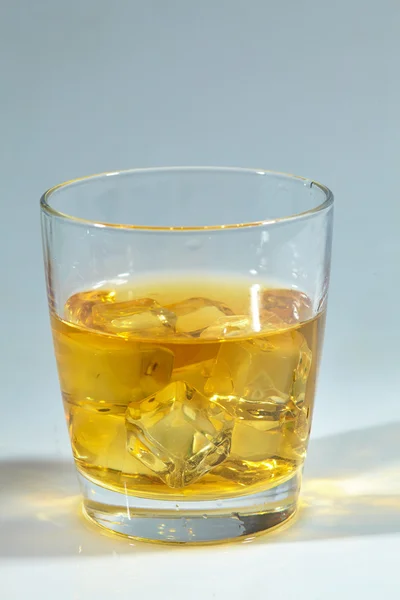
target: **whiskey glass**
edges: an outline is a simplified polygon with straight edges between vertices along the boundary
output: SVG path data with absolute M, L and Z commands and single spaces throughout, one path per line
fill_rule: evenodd
M 248 537 L 280 525 L 296 513 L 311 424 L 324 329 L 329 279 L 334 197 L 328 188 L 310 179 L 258 169 L 199 167 L 169 167 L 111 172 L 63 183 L 47 191 L 41 198 L 43 243 L 50 317 L 62 396 L 71 445 L 83 497 L 83 511 L 90 520 L 115 533 L 150 541 L 180 543 L 206 543 Z

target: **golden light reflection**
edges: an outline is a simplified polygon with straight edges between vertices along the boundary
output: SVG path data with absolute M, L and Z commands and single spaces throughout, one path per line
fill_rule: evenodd
M 315 505 L 336 505 L 338 500 L 355 500 L 365 497 L 378 500 L 384 497 L 391 497 L 396 500 L 400 500 L 400 468 L 396 466 L 392 466 L 376 471 L 364 472 L 357 476 L 338 478 L 314 479 L 304 480 L 303 485 L 303 499 Z
M 349 477 L 323 478 L 305 478 L 303 485 L 298 517 L 288 529 L 280 536 L 278 530 L 274 539 L 281 541 L 287 541 L 306 540 L 391 533 L 400 531 L 400 469 L 396 464 L 389 467 L 368 471 Z
M 81 501 L 81 495 L 69 496 L 63 498 L 55 497 L 48 495 L 40 496 L 36 494 L 33 498 L 31 497 L 27 500 L 32 509 L 33 514 L 39 521 L 58 522 L 61 517 L 68 515 L 79 510 Z

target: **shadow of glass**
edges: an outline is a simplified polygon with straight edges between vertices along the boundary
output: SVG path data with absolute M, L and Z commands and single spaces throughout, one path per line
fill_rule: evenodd
M 256 544 L 303 541 L 400 532 L 400 422 L 311 440 L 303 484 L 302 501 L 298 516 L 291 524 L 268 535 L 249 540 Z M 72 462 L 11 460 L 0 462 L 0 481 L 4 482 L 0 492 L 1 535 L 0 540 L 0 557 L 85 556 L 131 554 L 166 551 L 166 547 L 121 539 L 103 534 L 94 526 L 89 524 L 81 515 L 79 487 Z M 178 547 L 169 546 L 168 551 L 180 551 Z
M 362 430 L 358 430 L 313 440 L 310 445 L 303 481 L 301 506 L 298 515 L 287 529 L 256 539 L 255 543 L 305 541 L 345 537 L 356 537 L 400 532 L 400 423 L 392 423 Z
M 0 542 L 0 557 L 12 558 L 29 557 L 58 557 L 79 555 L 88 556 L 104 555 L 134 554 L 139 547 L 141 553 L 155 551 L 158 547 L 101 533 L 99 529 L 87 521 L 83 516 L 81 510 L 81 497 L 73 462 L 51 461 L 9 460 L 0 463 L 0 481 L 4 482 L 0 492 L 0 527 L 1 531 Z

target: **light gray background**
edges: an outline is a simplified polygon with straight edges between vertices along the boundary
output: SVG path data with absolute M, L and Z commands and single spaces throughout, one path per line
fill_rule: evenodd
M 362 592 L 364 598 L 400 593 L 398 562 L 400 538 L 399 266 L 400 262 L 398 173 L 400 132 L 399 113 L 400 3 L 396 0 L 277 1 L 263 0 L 68 0 L 7 0 L 0 10 L 1 319 L 0 520 L 0 588 L 5 599 L 46 597 L 64 599 L 159 597 L 187 598 L 190 588 L 194 598 L 266 598 L 275 594 L 284 600 L 350 598 Z M 59 181 L 105 170 L 176 164 L 201 164 L 261 167 L 296 173 L 320 180 L 334 191 L 336 198 L 335 240 L 328 326 L 304 495 L 303 517 L 287 533 L 260 539 L 252 544 L 181 550 L 118 542 L 92 532 L 76 515 L 78 490 L 69 466 L 69 451 L 50 340 L 42 267 L 38 203 L 42 191 Z

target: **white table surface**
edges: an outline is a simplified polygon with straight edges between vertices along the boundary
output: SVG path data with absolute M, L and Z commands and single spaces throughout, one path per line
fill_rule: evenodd
M 60 600 L 154 598 L 273 598 L 303 600 L 397 598 L 400 594 L 400 539 L 399 264 L 399 108 L 400 5 L 397 0 L 337 2 L 246 0 L 94 1 L 15 0 L 3 4 L 0 19 L 0 165 L 1 324 L 0 515 L 0 596 L 1 600 L 56 598 Z M 76 176 L 120 168 L 175 164 L 213 164 L 263 167 L 306 175 L 328 184 L 336 194 L 335 242 L 328 325 L 315 417 L 299 518 L 290 528 L 246 543 L 197 548 L 173 548 L 126 542 L 100 534 L 79 517 L 79 495 L 71 461 L 51 345 L 42 269 L 38 206 L 39 195 L 51 185 Z

